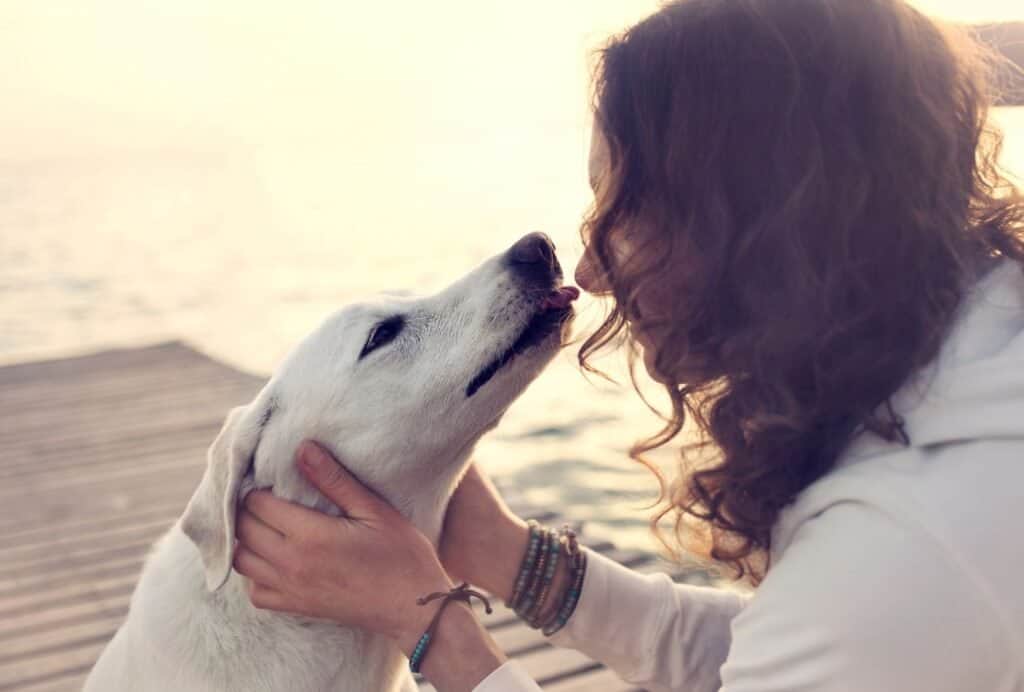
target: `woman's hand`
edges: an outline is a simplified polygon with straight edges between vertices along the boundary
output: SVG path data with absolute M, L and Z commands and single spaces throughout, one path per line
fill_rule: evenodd
M 308 441 L 300 447 L 297 457 L 299 468 L 312 484 L 346 514 L 338 519 L 280 499 L 265 491 L 251 492 L 238 516 L 237 529 L 238 544 L 233 565 L 237 571 L 251 579 L 250 598 L 256 607 L 327 619 L 391 636 L 406 654 L 412 650 L 437 607 L 417 607 L 416 598 L 431 592 L 448 590 L 453 586 L 428 539 L 391 506 L 360 483 L 318 445 Z
M 415 603 L 418 597 L 437 591 L 447 591 L 453 586 L 428 539 L 394 509 L 355 479 L 326 450 L 311 442 L 303 442 L 297 454 L 298 465 L 307 479 L 346 514 L 339 519 L 280 499 L 265 491 L 249 494 L 237 522 L 238 545 L 233 566 L 251 580 L 250 597 L 254 606 L 326 619 L 390 636 L 406 655 L 410 654 L 441 604 L 436 601 L 422 607 Z M 507 659 L 483 628 L 467 603 L 451 603 L 443 613 L 420 670 L 437 688 L 452 692 L 469 692 Z
M 510 511 L 489 479 L 474 463 L 469 469 L 453 496 L 447 509 L 440 547 L 441 560 L 449 574 L 458 581 L 467 581 L 484 589 L 506 601 L 509 600 L 529 538 L 529 531 L 525 522 Z

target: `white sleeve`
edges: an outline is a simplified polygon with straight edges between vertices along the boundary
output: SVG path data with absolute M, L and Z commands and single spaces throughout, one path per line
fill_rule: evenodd
M 490 674 L 474 688 L 473 692 L 540 692 L 541 689 L 536 682 L 532 680 L 521 664 L 517 661 L 510 659 Z
M 642 576 L 590 551 L 581 601 L 566 627 L 550 639 L 557 645 L 575 648 L 615 670 L 626 681 L 656 692 L 860 692 L 927 689 L 931 692 L 1013 689 L 1015 655 L 999 625 L 1001 618 L 983 589 L 941 541 L 922 529 L 869 505 L 849 502 L 834 505 L 803 524 L 751 600 L 727 591 L 673 584 L 666 575 Z M 536 692 L 528 676 L 504 672 L 505 665 L 493 675 L 505 686 L 479 687 L 474 692 Z
M 730 649 L 730 622 L 743 608 L 748 598 L 725 590 L 676 584 L 665 574 L 641 575 L 593 551 L 588 551 L 588 565 L 580 600 L 573 615 L 565 627 L 550 638 L 553 644 L 576 649 L 611 668 L 625 681 L 653 690 L 684 690 L 688 692 L 714 692 L 720 688 L 719 670 Z
M 870 692 L 886 690 L 928 690 L 932 692 L 1009 689 L 1013 656 L 998 628 L 999 617 L 975 580 L 941 540 L 922 527 L 862 503 L 847 502 L 831 506 L 802 525 L 745 610 L 732 622 L 732 647 L 721 673 L 724 692 Z

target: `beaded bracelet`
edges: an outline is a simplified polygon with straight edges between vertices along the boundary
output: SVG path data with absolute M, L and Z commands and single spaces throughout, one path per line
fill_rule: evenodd
M 478 598 L 484 605 L 486 613 L 490 614 L 492 610 L 489 600 L 481 593 L 470 588 L 467 582 L 463 582 L 462 584 L 446 592 L 436 592 L 417 599 L 416 604 L 423 606 L 437 599 L 442 599 L 440 607 L 436 612 L 409 657 L 410 670 L 414 673 L 419 673 L 421 666 L 441 617 L 448 604 L 453 601 L 463 601 L 470 604 L 472 597 Z
M 540 542 L 542 537 L 540 524 L 532 519 L 527 522 L 529 529 L 529 542 L 510 599 L 504 605 L 515 610 L 523 596 L 532 573 L 539 549 Z
M 547 565 L 550 561 L 551 546 L 557 541 L 554 533 L 547 530 L 542 530 L 541 539 L 536 561 L 532 569 L 526 590 L 522 599 L 515 610 L 518 615 L 525 620 L 529 619 L 527 614 L 532 611 L 540 592 Z
M 414 673 L 419 673 L 423 658 L 429 645 L 431 637 L 430 633 L 424 633 L 421 637 L 409 658 L 410 671 Z
M 586 570 L 587 556 L 579 547 L 576 535 L 569 527 L 565 525 L 563 532 L 570 561 L 570 586 L 565 595 L 559 609 L 542 625 L 542 633 L 546 636 L 551 636 L 565 626 L 572 615 L 578 603 L 582 590 Z
M 529 539 L 509 601 L 505 605 L 512 609 L 532 627 L 541 630 L 545 636 L 550 636 L 565 626 L 572 615 L 579 601 L 585 576 L 587 557 L 578 544 L 576 533 L 566 523 L 559 533 L 543 529 L 537 521 L 531 519 L 527 522 L 529 530 Z M 563 545 L 569 561 L 569 583 L 558 607 L 544 617 L 546 603 L 551 591 Z
M 549 531 L 549 555 L 540 584 L 540 589 L 532 608 L 526 611 L 524 618 L 529 626 L 535 629 L 539 629 L 541 625 L 538 619 L 544 611 L 544 607 L 549 596 L 559 560 L 563 543 L 560 537 L 553 531 Z

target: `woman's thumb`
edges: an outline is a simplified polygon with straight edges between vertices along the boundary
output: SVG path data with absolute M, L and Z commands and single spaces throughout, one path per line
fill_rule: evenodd
M 356 478 L 349 473 L 328 451 L 315 442 L 307 440 L 300 445 L 297 455 L 297 461 L 306 478 L 326 497 L 343 511 L 346 515 L 358 517 L 365 514 L 367 510 L 375 509 L 379 499 Z

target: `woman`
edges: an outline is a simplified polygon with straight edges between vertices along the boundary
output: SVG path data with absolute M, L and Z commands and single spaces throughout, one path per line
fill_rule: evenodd
M 581 360 L 620 333 L 671 398 L 674 413 L 664 431 L 635 447 L 634 456 L 671 442 L 689 416 L 703 437 L 685 449 L 678 479 L 663 491 L 664 512 L 676 516 L 675 540 L 728 566 L 757 587 L 752 598 L 640 576 L 591 553 L 585 566 L 556 561 L 545 613 L 572 612 L 551 641 L 583 650 L 631 682 L 651 689 L 744 692 L 776 690 L 1024 690 L 1024 555 L 1016 525 L 1024 478 L 1024 202 L 995 166 L 999 137 L 987 128 L 989 59 L 969 39 L 930 21 L 900 0 L 688 0 L 672 3 L 610 43 L 601 56 L 590 172 L 596 204 L 582 231 L 586 250 L 575 277 L 582 288 L 611 298 L 611 315 L 582 348 Z M 439 690 L 537 690 L 518 665 L 507 661 L 464 603 L 440 599 L 418 608 L 415 599 L 464 579 L 509 600 L 530 568 L 531 529 L 508 511 L 479 470 L 471 470 L 451 502 L 440 552 L 315 445 L 306 444 L 299 459 L 309 478 L 350 515 L 332 520 L 256 492 L 240 520 L 237 570 L 252 578 L 255 605 L 328 618 L 390 634 Z M 298 548 L 274 554 L 258 538 L 269 524 Z M 446 605 L 425 655 L 416 646 L 442 601 Z M 573 596 L 572 575 L 582 577 L 582 595 Z

